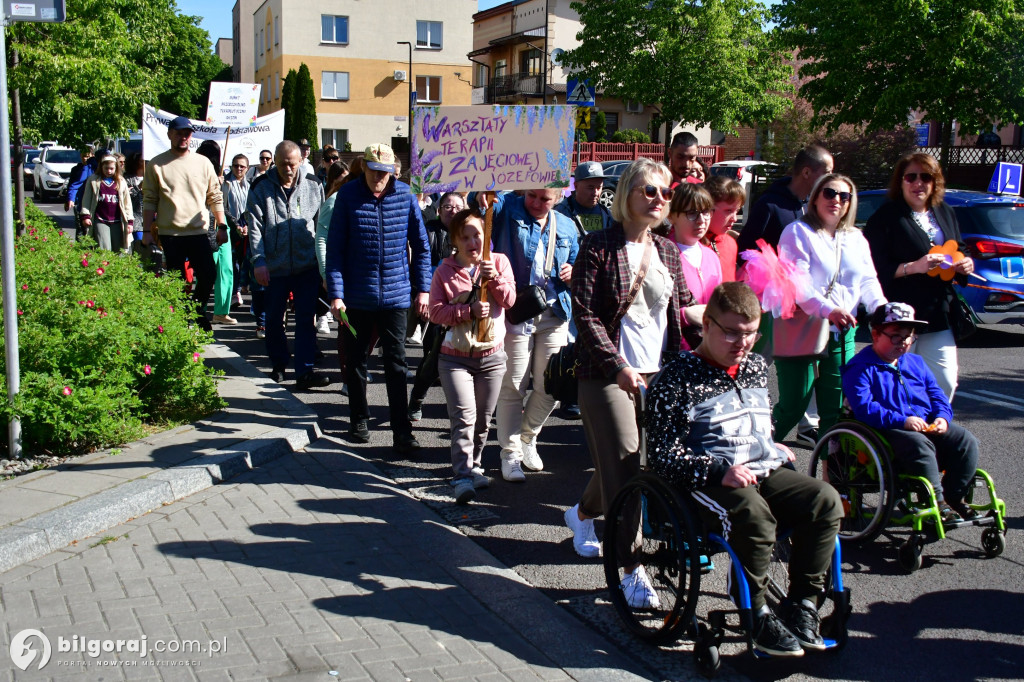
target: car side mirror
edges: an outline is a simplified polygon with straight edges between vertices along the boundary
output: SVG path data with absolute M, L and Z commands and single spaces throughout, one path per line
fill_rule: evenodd
M 30 162 L 30 163 L 37 164 L 40 162 L 40 157 L 36 156 L 38 157 L 33 157 Z

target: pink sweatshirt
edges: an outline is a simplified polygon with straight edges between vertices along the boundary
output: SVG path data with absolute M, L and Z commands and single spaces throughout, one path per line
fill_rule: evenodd
M 431 322 L 448 327 L 471 320 L 470 304 L 451 302 L 458 296 L 472 290 L 472 281 L 469 270 L 461 266 L 452 255 L 443 259 L 434 273 L 430 289 L 429 306 L 429 317 Z M 486 350 L 474 353 L 475 358 L 495 353 L 502 348 L 505 329 L 503 311 L 514 304 L 516 296 L 515 284 L 509 260 L 504 254 L 491 253 L 497 272 L 496 276 L 484 285 L 495 335 L 494 345 Z M 440 352 L 444 354 L 463 356 L 467 354 L 452 347 L 446 335 Z

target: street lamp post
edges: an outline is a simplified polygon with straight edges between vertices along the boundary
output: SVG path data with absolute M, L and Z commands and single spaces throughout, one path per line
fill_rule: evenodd
M 408 135 L 411 145 L 411 136 L 413 121 L 413 110 L 414 102 L 413 98 L 414 94 L 413 87 L 412 60 L 413 44 L 409 41 L 397 41 L 397 44 L 406 45 L 408 46 L 409 53 L 407 79 L 409 92 L 408 113 L 408 120 L 407 125 Z

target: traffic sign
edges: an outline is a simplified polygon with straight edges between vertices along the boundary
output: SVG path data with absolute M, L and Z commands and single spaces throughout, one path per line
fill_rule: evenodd
M 586 130 L 591 128 L 591 108 L 587 107 L 578 107 L 576 110 L 576 128 L 579 130 Z
M 1021 164 L 998 162 L 988 188 L 989 192 L 1002 194 L 1017 195 L 1021 195 L 1022 168 Z
M 567 82 L 567 104 L 582 106 L 595 106 L 595 90 L 587 85 L 588 81 L 576 79 L 569 79 Z
M 11 21 L 59 23 L 66 21 L 66 5 L 65 0 L 36 0 L 32 2 L 16 2 L 9 0 L 5 0 L 3 9 L 6 17 Z

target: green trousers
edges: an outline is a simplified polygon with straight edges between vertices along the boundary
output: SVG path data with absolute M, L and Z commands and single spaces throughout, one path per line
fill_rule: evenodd
M 232 254 L 230 240 L 220 246 L 213 254 L 216 270 L 216 276 L 214 284 L 214 314 L 223 316 L 230 313 L 233 291 L 233 273 Z
M 855 350 L 854 337 L 856 328 L 850 328 L 842 336 L 842 341 L 837 340 L 830 332 L 827 348 L 827 356 L 822 359 L 807 357 L 774 357 L 779 389 L 779 398 L 773 410 L 776 441 L 782 441 L 800 421 L 809 403 L 812 391 L 816 397 L 817 408 L 820 418 L 819 433 L 823 433 L 838 421 L 843 399 L 840 372 L 845 349 L 845 360 L 851 360 Z

